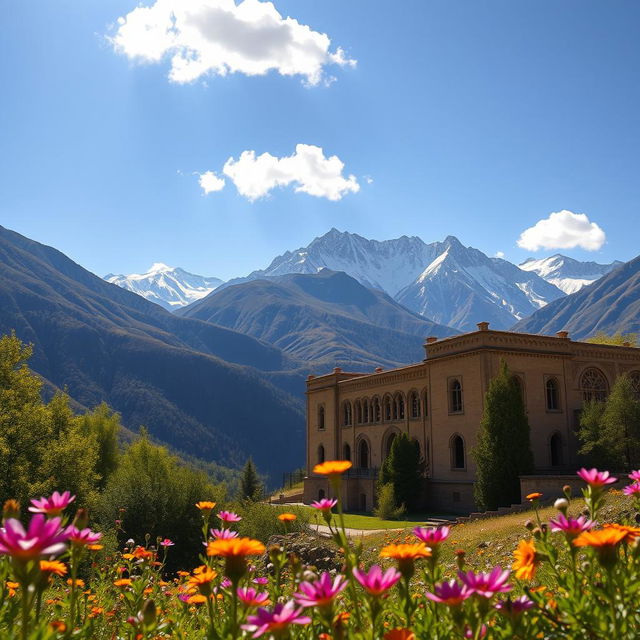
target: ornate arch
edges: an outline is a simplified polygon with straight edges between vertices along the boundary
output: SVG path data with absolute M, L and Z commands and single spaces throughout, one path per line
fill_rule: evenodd
M 382 407 L 382 415 L 383 421 L 391 421 L 393 418 L 393 400 L 392 395 L 388 393 L 383 396 Z
M 372 397 L 370 405 L 371 417 L 371 421 L 374 423 L 378 423 L 382 421 L 382 408 L 381 401 L 379 396 L 376 395 Z
M 595 400 L 600 401 L 604 401 L 608 395 L 609 387 L 608 381 L 604 373 L 597 367 L 590 366 L 584 369 L 579 378 L 579 386 L 584 402 Z
M 547 411 L 560 411 L 560 385 L 557 378 L 553 376 L 546 378 L 545 385 L 545 404 Z
M 342 403 L 342 422 L 343 426 L 351 426 L 353 423 L 353 410 L 351 401 L 347 400 Z
M 420 418 L 422 414 L 422 405 L 421 401 L 420 394 L 416 389 L 411 389 L 407 395 L 407 406 L 409 418 L 414 419 Z
M 458 377 L 453 377 L 448 382 L 449 407 L 450 413 L 463 413 L 463 391 L 461 379 Z
M 384 434 L 382 439 L 382 443 L 381 458 L 383 460 L 389 455 L 392 443 L 396 436 L 400 434 L 400 431 L 397 427 L 393 426 L 387 429 Z
M 356 442 L 356 467 L 367 469 L 371 467 L 371 455 L 372 451 L 369 439 L 365 436 L 360 435 Z

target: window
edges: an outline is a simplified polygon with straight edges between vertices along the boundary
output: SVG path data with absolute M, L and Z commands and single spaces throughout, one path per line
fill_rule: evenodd
M 390 454 L 393 442 L 395 440 L 397 433 L 393 432 L 388 435 L 386 442 L 385 449 L 384 453 L 387 458 Z
M 363 423 L 368 423 L 370 419 L 369 414 L 369 403 L 367 399 L 366 398 L 363 402 Z
M 343 447 L 343 459 L 349 461 L 351 460 L 351 451 L 349 443 L 345 443 Z
M 381 411 L 380 402 L 379 398 L 375 397 L 372 401 L 372 421 L 378 424 L 381 420 Z
M 449 382 L 450 409 L 450 413 L 461 413 L 463 410 L 463 403 L 462 388 L 460 380 L 455 378 Z
M 551 437 L 549 442 L 550 450 L 550 454 L 551 466 L 554 467 L 561 466 L 563 463 L 563 455 L 562 438 L 559 432 L 555 432 Z
M 318 464 L 321 464 L 325 462 L 325 450 L 323 445 L 318 446 L 317 456 Z
M 355 402 L 356 420 L 358 424 L 362 424 L 363 416 L 361 400 L 358 400 Z
M 583 400 L 586 402 L 594 400 L 599 401 L 604 401 L 608 393 L 608 386 L 607 381 L 603 373 L 598 368 L 590 367 L 585 370 L 581 376 L 580 381 L 580 389 L 582 393 Z
M 347 401 L 343 404 L 343 425 L 346 426 L 352 425 L 352 407 L 351 402 Z
M 405 404 L 404 397 L 401 393 L 397 393 L 394 397 L 393 402 L 393 419 L 405 419 Z
M 640 400 L 640 371 L 632 371 L 629 375 L 632 387 L 635 393 L 637 400 Z
M 409 398 L 410 412 L 410 418 L 420 418 L 420 399 L 418 393 L 414 391 L 410 394 Z
M 559 392 L 559 384 L 557 379 L 553 377 L 547 379 L 545 386 L 546 409 L 549 411 L 560 411 Z
M 452 469 L 466 469 L 465 446 L 462 436 L 456 434 L 452 437 L 450 442 L 451 456 L 451 463 Z
M 322 405 L 318 407 L 318 429 L 320 430 L 324 430 L 325 428 L 325 412 L 324 405 L 323 407 Z
M 389 421 L 392 419 L 392 401 L 390 397 L 389 396 L 385 396 L 384 401 L 384 420 Z
M 366 440 L 362 439 L 359 444 L 358 449 L 358 465 L 360 468 L 367 469 L 369 468 L 369 446 Z

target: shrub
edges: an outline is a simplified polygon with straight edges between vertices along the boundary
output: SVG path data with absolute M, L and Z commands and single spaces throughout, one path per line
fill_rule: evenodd
M 380 484 L 377 493 L 377 504 L 374 510 L 374 515 L 383 520 L 396 520 L 402 517 L 405 513 L 406 509 L 402 504 L 399 508 L 396 504 L 394 494 L 394 486 L 390 483 Z

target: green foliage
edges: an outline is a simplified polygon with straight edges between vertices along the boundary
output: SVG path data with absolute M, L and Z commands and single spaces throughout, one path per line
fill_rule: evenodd
M 379 484 L 377 491 L 377 504 L 374 510 L 374 515 L 383 520 L 397 520 L 405 514 L 406 510 L 404 505 L 397 507 L 394 495 L 394 488 L 392 483 L 386 483 L 384 484 Z
M 594 344 L 600 344 L 620 346 L 625 346 L 640 347 L 640 343 L 638 341 L 638 334 L 634 333 L 628 333 L 624 334 L 619 331 L 612 335 L 609 335 L 602 331 L 599 331 L 593 336 L 585 341 Z
M 96 462 L 97 483 L 99 488 L 103 489 L 108 478 L 117 467 L 119 455 L 118 438 L 121 427 L 119 414 L 113 412 L 104 401 L 92 411 L 83 415 L 80 420 L 83 434 L 94 437 L 97 457 Z
M 492 379 L 485 397 L 485 407 L 478 434 L 477 444 L 473 452 L 477 467 L 474 491 L 476 501 L 479 509 L 492 509 L 520 502 L 520 490 L 519 475 L 531 472 L 533 465 L 533 458 L 530 441 L 530 430 L 519 385 L 508 369 L 506 363 L 502 361 L 498 375 Z
M 284 509 L 260 502 L 245 501 L 239 504 L 233 505 L 233 509 L 243 518 L 238 524 L 238 530 L 241 536 L 245 536 L 267 542 L 271 536 L 289 532 L 305 530 L 308 526 L 309 520 L 309 511 L 298 507 L 286 507 L 286 511 L 297 516 L 295 521 L 284 523 L 280 522 L 277 517 Z
M 604 468 L 618 468 L 623 464 L 626 469 L 633 469 L 640 461 L 640 404 L 629 375 L 623 374 L 617 378 L 608 397 L 605 402 L 592 401 L 586 404 L 581 414 L 579 437 L 582 444 L 580 453 L 586 456 L 590 464 Z
M 389 454 L 383 463 L 380 473 L 379 482 L 380 487 L 388 484 L 392 484 L 395 506 L 402 505 L 412 511 L 416 507 L 420 499 L 421 489 L 423 485 L 423 466 L 420 455 L 419 443 L 415 439 L 411 439 L 406 433 L 400 433 L 394 439 Z
M 240 482 L 240 498 L 245 500 L 258 501 L 262 499 L 264 494 L 264 487 L 258 476 L 255 466 L 251 458 L 249 458 L 246 463 L 242 471 Z

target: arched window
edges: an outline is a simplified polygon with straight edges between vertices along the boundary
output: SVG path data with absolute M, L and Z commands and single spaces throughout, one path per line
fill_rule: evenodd
M 405 417 L 405 402 L 404 395 L 402 394 L 398 394 L 398 418 L 400 419 L 404 419 Z
M 324 430 L 325 428 L 325 412 L 324 405 L 323 407 L 322 405 L 318 407 L 318 429 L 320 430 Z
M 348 426 L 352 424 L 352 406 L 350 401 L 346 401 L 343 406 L 343 425 Z
M 363 404 L 363 423 L 368 423 L 370 419 L 369 414 L 369 403 L 367 399 L 364 399 Z
M 546 379 L 545 387 L 546 409 L 550 411 L 557 411 L 560 409 L 559 394 L 559 384 L 557 379 L 553 377 Z
M 413 391 L 409 396 L 410 416 L 412 418 L 420 418 L 420 400 L 419 396 L 417 392 Z
M 362 439 L 358 446 L 358 465 L 360 468 L 367 469 L 369 468 L 369 446 L 366 440 Z
M 325 462 L 325 450 L 323 445 L 319 445 L 317 452 L 317 458 L 318 464 L 321 464 Z
M 388 436 L 386 440 L 384 454 L 386 458 L 390 455 L 392 444 L 396 437 L 396 432 L 391 432 Z
M 562 438 L 559 432 L 555 432 L 551 437 L 549 442 L 550 450 L 550 454 L 551 466 L 555 467 L 563 465 L 563 455 Z
M 378 397 L 374 397 L 372 401 L 372 421 L 378 424 L 381 420 L 381 412 L 380 401 Z
M 324 489 L 319 489 L 318 496 L 318 500 L 323 500 L 326 496 L 326 494 Z
M 603 373 L 598 369 L 594 367 L 589 367 L 582 373 L 580 380 L 580 389 L 582 393 L 583 400 L 586 402 L 591 400 L 604 401 L 608 393 L 608 386 L 607 381 Z
M 629 375 L 632 387 L 635 393 L 637 400 L 640 400 L 640 371 L 632 371 Z
M 383 407 L 384 415 L 384 420 L 389 422 L 392 418 L 392 400 L 390 396 L 385 396 L 384 401 L 384 409 Z
M 343 459 L 349 461 L 351 460 L 351 449 L 349 444 L 348 443 L 344 443 L 343 448 Z
M 455 378 L 450 381 L 449 385 L 450 407 L 450 413 L 458 413 L 463 411 L 463 401 L 462 388 L 460 380 Z
M 362 404 L 360 400 L 356 400 L 355 405 L 356 420 L 357 424 L 362 424 L 363 415 L 362 408 Z
M 451 467 L 454 469 L 465 469 L 466 467 L 465 445 L 462 436 L 456 434 L 452 437 L 450 442 L 451 458 Z

